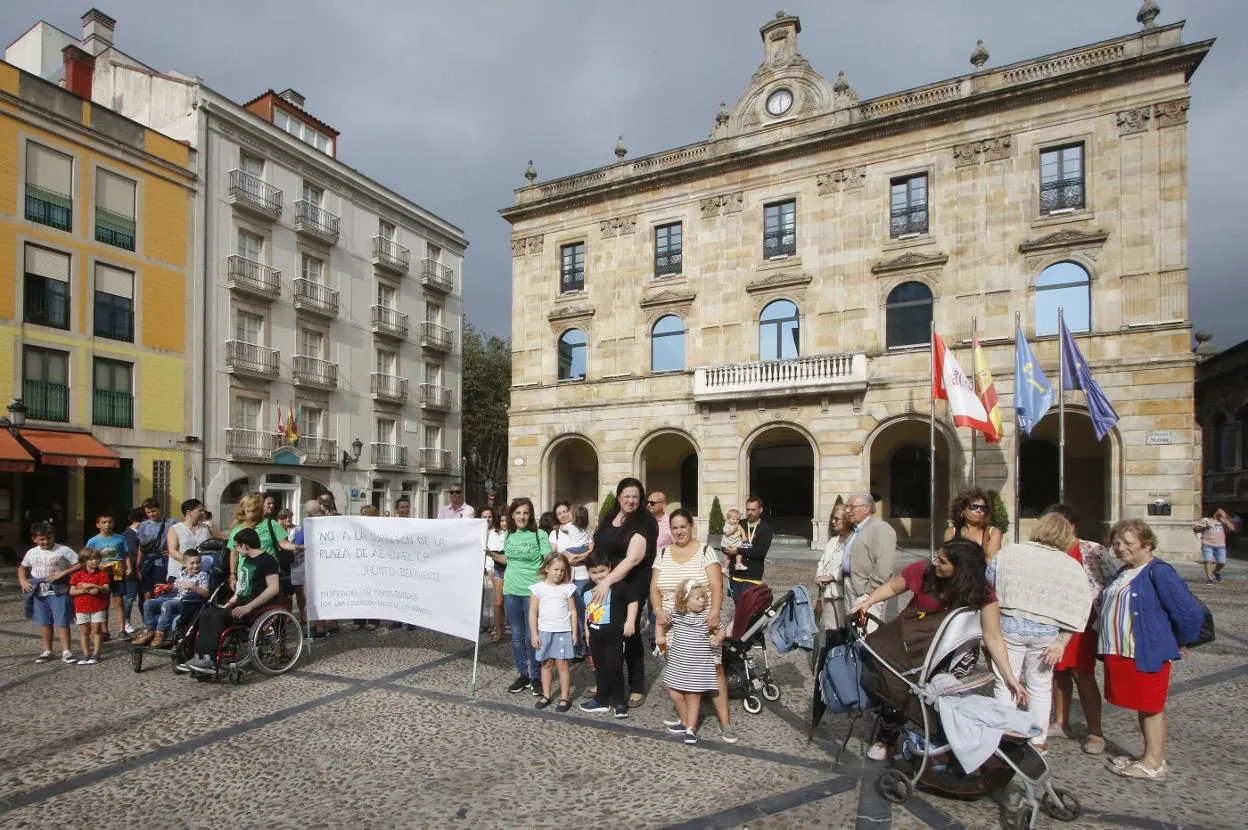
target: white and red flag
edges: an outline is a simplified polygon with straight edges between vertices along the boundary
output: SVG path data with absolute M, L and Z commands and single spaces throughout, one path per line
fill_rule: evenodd
M 963 372 L 954 357 L 937 334 L 933 330 L 932 339 L 932 355 L 933 375 L 932 382 L 933 398 L 947 400 L 955 426 L 964 426 L 982 432 L 992 440 L 996 440 L 997 433 L 977 392 L 974 380 Z

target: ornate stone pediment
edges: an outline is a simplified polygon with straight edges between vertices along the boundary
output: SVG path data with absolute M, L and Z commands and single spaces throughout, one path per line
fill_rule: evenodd
M 747 291 L 751 293 L 777 289 L 806 286 L 812 281 L 812 277 L 808 274 L 800 272 L 778 272 L 754 281 L 747 285 Z
M 574 320 L 587 319 L 591 317 L 595 314 L 595 310 L 591 306 L 585 305 L 572 305 L 553 309 L 547 314 L 548 321 L 552 323 L 562 323 Z
M 925 254 L 911 251 L 902 254 L 894 258 L 882 261 L 873 266 L 871 270 L 873 274 L 878 275 L 910 270 L 918 270 L 942 267 L 949 259 L 948 255 L 943 253 L 931 254 Z
M 1108 239 L 1108 232 L 1100 230 L 1087 232 L 1075 229 L 1063 229 L 1039 238 L 1026 241 L 1019 245 L 1019 252 L 1026 254 L 1061 249 L 1101 245 Z
M 641 300 L 640 305 L 643 309 L 649 309 L 661 307 L 683 306 L 690 305 L 696 297 L 695 292 L 685 292 L 668 289 L 645 297 Z

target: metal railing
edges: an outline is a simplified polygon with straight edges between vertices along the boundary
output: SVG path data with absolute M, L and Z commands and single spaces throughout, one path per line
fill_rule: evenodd
M 292 359 L 292 378 L 297 385 L 308 385 L 323 388 L 336 388 L 338 382 L 339 368 L 337 363 L 306 355 L 294 355 Z
M 657 277 L 680 274 L 683 267 L 683 248 L 678 248 L 673 250 L 655 251 L 654 275 Z
M 304 453 L 304 465 L 336 465 L 340 458 L 335 440 L 320 437 L 301 435 L 297 444 L 299 450 Z
M 434 408 L 446 409 L 450 408 L 452 391 L 449 387 L 423 382 L 420 386 L 420 401 L 422 405 Z
M 410 262 L 410 249 L 399 244 L 389 238 L 379 235 L 373 237 L 373 263 L 395 271 L 404 272 L 408 270 Z
M 370 446 L 372 462 L 374 467 L 407 467 L 407 448 L 401 445 L 377 442 L 373 442 Z
M 293 300 L 296 308 L 332 317 L 338 316 L 339 308 L 339 292 L 329 287 L 302 277 L 293 280 L 293 287 L 294 291 Z
M 279 436 L 273 432 L 248 429 L 226 428 L 226 453 L 232 457 L 258 459 L 267 459 L 278 446 Z
M 297 232 L 302 231 L 310 233 L 322 239 L 336 243 L 339 237 L 340 219 L 320 206 L 309 201 L 300 199 L 295 202 L 295 228 Z
M 764 232 L 764 258 L 770 258 L 796 254 L 796 232 L 795 228 Z
M 99 426 L 118 427 L 128 428 L 133 426 L 133 394 L 126 392 L 96 389 L 94 393 L 92 423 Z
M 103 208 L 97 205 L 96 212 L 95 239 L 100 242 L 118 247 L 126 250 L 135 251 L 136 218 Z
M 372 325 L 375 332 L 386 333 L 405 339 L 409 330 L 409 318 L 407 314 L 388 306 L 377 304 L 372 307 Z
M 408 397 L 408 382 L 406 378 L 378 372 L 372 372 L 370 378 L 370 387 L 371 393 L 374 397 L 397 401 L 406 401 Z
M 72 215 L 73 201 L 71 196 L 53 191 L 28 183 L 26 187 L 25 200 L 25 219 L 66 231 L 72 230 Z
M 423 321 L 421 332 L 423 346 L 428 346 L 445 350 L 450 350 L 454 344 L 450 329 L 432 321 Z
M 274 219 L 282 214 L 283 192 L 254 175 L 240 169 L 230 170 L 230 199 L 232 203 L 252 208 Z
M 444 266 L 432 259 L 425 259 L 423 262 L 421 284 L 447 292 L 453 292 L 455 287 L 454 276 L 454 270 Z
M 251 374 L 274 378 L 279 373 L 279 352 L 266 347 L 238 340 L 227 340 L 226 344 L 226 364 L 228 368 Z
M 23 382 L 23 400 L 27 408 L 28 417 L 33 419 L 68 422 L 68 410 L 69 394 L 67 385 L 27 379 Z
M 561 281 L 560 288 L 562 292 L 582 291 L 585 287 L 584 267 L 565 269 L 561 271 Z
M 890 215 L 890 237 L 895 238 L 913 234 L 924 234 L 928 232 L 928 220 L 927 203 L 909 206 L 892 208 Z
M 281 295 L 281 271 L 255 261 L 236 255 L 228 258 L 227 269 L 227 287 L 273 299 Z
M 437 448 L 422 448 L 419 449 L 420 455 L 420 466 L 425 469 L 438 470 L 449 470 L 451 467 L 451 455 L 450 451 Z
M 1040 187 L 1040 214 L 1048 214 L 1065 210 L 1082 210 L 1085 206 L 1085 185 L 1083 177 L 1077 177 L 1042 183 Z

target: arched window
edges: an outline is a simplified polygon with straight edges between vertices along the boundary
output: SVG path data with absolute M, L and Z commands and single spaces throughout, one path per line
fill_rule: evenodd
M 760 361 L 797 358 L 800 353 L 799 337 L 800 331 L 800 320 L 797 306 L 789 300 L 775 300 L 764 307 L 760 315 L 759 322 L 760 339 L 759 344 Z
M 889 518 L 930 518 L 931 511 L 929 494 L 930 476 L 930 454 L 926 447 L 906 446 L 898 449 L 889 461 Z
M 905 282 L 895 287 L 888 296 L 886 303 L 886 346 L 891 349 L 926 344 L 930 342 L 933 302 L 931 290 L 921 282 Z
M 1059 483 L 1058 447 L 1048 441 L 1026 439 L 1019 449 L 1019 505 L 1021 518 L 1038 518 L 1046 507 L 1058 501 Z
M 1060 262 L 1046 268 L 1036 279 L 1035 296 L 1035 336 L 1054 335 L 1058 333 L 1058 308 L 1062 309 L 1066 327 L 1073 332 L 1085 332 L 1090 330 L 1090 279 L 1087 271 L 1078 264 L 1071 262 Z
M 652 373 L 682 371 L 685 367 L 685 332 L 683 321 L 677 315 L 664 315 L 652 327 Z
M 561 335 L 558 342 L 558 380 L 562 381 L 573 380 L 583 380 L 586 376 L 587 350 L 587 340 L 585 335 L 580 329 L 570 329 Z

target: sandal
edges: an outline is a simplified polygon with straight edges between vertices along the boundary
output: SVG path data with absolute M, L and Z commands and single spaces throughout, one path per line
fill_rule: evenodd
M 567 712 L 571 706 L 570 700 L 566 699 L 560 699 L 556 706 L 555 711 L 560 713 Z
M 535 703 L 535 708 L 540 710 L 546 708 L 551 703 L 551 699 L 545 696 L 541 696 Z
M 1127 765 L 1111 767 L 1111 772 L 1122 777 L 1140 779 L 1158 780 L 1166 777 L 1168 770 L 1168 764 L 1164 761 L 1158 769 L 1151 769 L 1145 766 L 1142 761 L 1136 761 Z
M 496 631 L 492 631 L 490 635 L 490 640 L 495 643 L 500 642 L 503 636 L 500 632 Z
M 1084 753 L 1092 755 L 1100 755 L 1105 751 L 1106 745 L 1106 741 L 1102 736 L 1088 735 L 1083 743 L 1082 748 Z
M 641 707 L 645 700 L 645 695 L 638 693 L 633 693 L 629 695 L 627 704 L 630 709 Z

